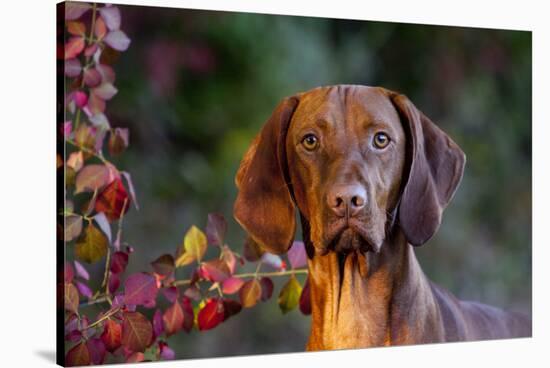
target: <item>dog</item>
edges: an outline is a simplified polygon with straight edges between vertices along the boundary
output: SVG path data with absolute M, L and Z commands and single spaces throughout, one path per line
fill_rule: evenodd
M 238 191 L 234 206 L 234 218 L 263 250 L 278 254 L 285 253 L 293 243 L 298 212 L 307 253 L 312 313 L 311 331 L 306 349 L 310 351 L 520 337 L 531 337 L 531 320 L 525 316 L 474 302 L 460 301 L 447 291 L 428 280 L 415 257 L 414 248 L 427 242 L 439 228 L 443 212 L 452 198 L 462 178 L 466 159 L 460 147 L 427 117 L 405 96 L 384 88 L 353 85 L 338 85 L 318 88 L 286 98 L 279 104 L 245 153 L 235 179 Z

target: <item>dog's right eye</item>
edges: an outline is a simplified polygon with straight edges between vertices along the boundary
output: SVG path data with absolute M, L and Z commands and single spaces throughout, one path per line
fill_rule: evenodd
M 312 151 L 316 149 L 317 148 L 319 144 L 318 139 L 315 135 L 311 134 L 307 134 L 302 140 L 302 144 L 308 151 Z

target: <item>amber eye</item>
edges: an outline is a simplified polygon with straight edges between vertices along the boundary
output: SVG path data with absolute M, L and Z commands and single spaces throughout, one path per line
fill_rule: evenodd
M 388 146 L 390 140 L 389 136 L 385 133 L 380 132 L 375 134 L 373 142 L 376 148 L 382 149 Z
M 312 151 L 316 149 L 317 148 L 319 144 L 318 139 L 315 135 L 311 134 L 307 134 L 302 140 L 302 144 L 308 151 Z

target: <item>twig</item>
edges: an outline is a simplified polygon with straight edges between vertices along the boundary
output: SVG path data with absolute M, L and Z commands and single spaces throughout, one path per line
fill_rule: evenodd
M 103 157 L 103 155 L 99 154 L 96 152 L 85 147 L 80 145 L 74 141 L 70 139 L 66 138 L 65 141 L 70 144 L 82 151 L 91 155 L 97 158 L 103 162 L 103 163 L 113 165 L 111 166 L 116 167 L 112 163 Z
M 84 328 L 83 330 L 86 330 L 94 327 L 98 325 L 105 320 L 109 318 L 118 312 L 121 308 L 122 307 L 116 307 L 108 312 L 96 321 L 93 323 Z
M 291 270 L 279 271 L 271 272 L 255 273 L 257 272 L 250 273 L 236 274 L 232 277 L 245 278 L 270 277 L 303 274 L 308 274 L 308 269 L 293 269 Z M 86 302 L 81 302 L 80 307 L 92 305 L 100 303 L 108 302 L 108 296 L 105 294 L 100 294 L 92 299 Z M 177 280 L 163 287 L 182 286 L 191 284 L 191 279 L 187 279 L 185 280 Z

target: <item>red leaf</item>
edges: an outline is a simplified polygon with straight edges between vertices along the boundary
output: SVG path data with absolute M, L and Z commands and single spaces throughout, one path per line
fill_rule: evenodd
M 96 68 L 101 75 L 103 80 L 110 83 L 114 83 L 115 79 L 116 76 L 114 71 L 113 68 L 108 65 L 102 64 L 98 64 L 97 63 Z
M 184 319 L 183 328 L 186 332 L 190 332 L 194 325 L 194 312 L 193 307 L 191 301 L 188 297 L 184 297 L 182 300 L 182 307 L 184 315 Z
M 81 342 L 68 351 L 65 360 L 66 366 L 77 366 L 90 365 L 91 359 L 89 351 L 87 346 L 85 342 Z
M 115 273 L 111 273 L 110 277 L 109 278 L 109 292 L 112 293 L 116 292 L 118 289 L 120 285 L 120 279 L 119 275 Z
M 97 86 L 101 83 L 102 79 L 101 74 L 94 68 L 89 68 L 85 70 L 83 75 L 84 81 L 87 86 L 92 88 Z
M 96 19 L 94 32 L 97 38 L 100 40 L 107 34 L 107 28 L 105 23 L 101 16 L 96 18 Z
M 163 320 L 166 333 L 167 337 L 174 334 L 181 330 L 183 326 L 184 318 L 183 309 L 177 301 L 166 310 L 163 316 Z
M 66 77 L 75 77 L 79 76 L 82 70 L 82 68 L 81 64 L 79 60 L 75 58 L 73 58 L 65 61 L 65 65 L 64 69 Z
M 112 353 L 121 346 L 122 332 L 122 326 L 118 323 L 108 318 L 105 323 L 103 332 L 101 338 L 107 350 Z
M 224 311 L 223 304 L 218 298 L 214 298 L 207 301 L 203 308 L 199 311 L 198 316 L 198 324 L 199 330 L 208 330 L 213 328 L 220 324 L 224 319 L 225 314 Z
M 222 290 L 224 294 L 233 294 L 239 291 L 242 286 L 244 282 L 241 278 L 235 277 L 231 277 L 222 282 L 224 283 L 222 285 Z
M 236 258 L 234 254 L 231 250 L 226 244 L 222 248 L 221 255 L 221 259 L 226 262 L 227 265 L 229 269 L 229 273 L 232 275 L 235 271 L 236 265 Z
M 169 254 L 164 254 L 151 263 L 152 266 L 155 272 L 158 274 L 166 276 L 169 275 L 174 271 L 175 265 L 173 256 Z
M 241 301 L 241 303 L 244 308 L 248 308 L 252 307 L 257 304 L 261 297 L 261 286 L 258 280 L 254 279 L 246 282 L 241 288 L 239 292 L 239 296 Z
M 75 36 L 85 36 L 86 28 L 83 22 L 75 21 L 69 21 L 71 22 L 67 22 L 67 32 Z
M 201 270 L 203 277 L 211 281 L 216 282 L 222 282 L 229 277 L 229 269 L 225 261 L 218 259 L 213 260 L 205 262 L 201 264 Z
M 124 272 L 128 263 L 128 254 L 124 252 L 120 251 L 116 251 L 113 255 L 111 264 L 110 269 L 112 273 L 118 274 Z
M 227 224 L 225 219 L 223 215 L 218 213 L 209 213 L 208 216 L 208 220 L 206 228 L 206 233 L 208 242 L 212 245 L 222 246 L 224 241 L 225 236 L 227 229 Z
M 143 362 L 145 359 L 145 357 L 143 353 L 141 352 L 136 352 L 129 355 L 126 360 L 126 363 L 134 363 Z
M 90 57 L 93 56 L 98 49 L 99 47 L 97 43 L 95 43 L 85 48 L 84 54 L 86 57 Z
M 126 128 L 116 128 L 113 130 L 111 130 L 108 144 L 109 152 L 112 156 L 116 156 L 122 153 L 128 147 L 129 141 L 129 130 Z
M 266 301 L 271 298 L 273 292 L 274 286 L 273 282 L 270 278 L 266 277 L 262 277 L 260 281 L 262 291 L 261 294 L 261 299 L 262 301 Z
M 307 265 L 307 257 L 304 244 L 302 241 L 294 241 L 292 245 L 287 254 L 291 265 L 293 269 L 303 267 Z
M 239 313 L 242 309 L 242 307 L 240 303 L 234 300 L 230 299 L 225 299 L 223 300 L 224 312 L 224 320 L 226 320 L 230 317 L 234 315 Z
M 309 278 L 306 278 L 305 284 L 300 297 L 299 304 L 300 311 L 305 315 L 310 315 L 311 313 L 311 299 L 309 282 Z
M 87 106 L 91 113 L 95 115 L 101 113 L 105 112 L 106 105 L 105 101 L 97 96 L 93 93 L 91 93 L 89 98 L 88 100 L 88 104 Z
M 142 352 L 151 344 L 153 331 L 152 330 L 152 326 L 145 316 L 138 312 L 125 312 L 123 315 L 122 336 L 121 341 L 122 345 L 132 351 L 137 352 Z
M 74 270 L 71 264 L 69 263 L 65 263 L 64 268 L 64 279 L 65 283 L 71 283 L 74 277 Z
M 75 91 L 72 97 L 75 102 L 76 106 L 80 108 L 84 107 L 87 104 L 88 100 L 87 94 L 81 91 Z
M 84 38 L 79 36 L 80 37 L 74 37 L 70 38 L 68 42 L 65 44 L 64 57 L 66 59 L 70 59 L 74 58 L 80 54 L 83 50 L 85 46 L 85 42 Z
M 164 328 L 163 319 L 162 313 L 160 309 L 157 309 L 154 314 L 153 319 L 153 338 L 155 339 L 159 336 L 164 332 Z
M 117 178 L 108 185 L 99 195 L 96 200 L 95 207 L 96 212 L 104 212 L 108 219 L 112 222 L 118 220 L 121 216 L 127 212 L 130 206 L 130 199 L 124 186 L 120 178 Z M 78 183 L 78 176 L 77 178 L 77 185 Z
M 103 364 L 106 354 L 106 350 L 105 346 L 103 342 L 100 338 L 95 337 L 88 340 L 87 345 L 90 354 L 91 360 L 94 365 L 99 365 Z
M 172 287 L 166 288 L 161 289 L 161 292 L 164 297 L 171 303 L 175 303 L 179 296 L 179 293 L 177 287 L 173 286 Z
M 112 179 L 109 170 L 107 166 L 99 164 L 91 164 L 83 167 L 79 172 L 76 178 L 76 187 L 75 194 L 83 192 L 93 192 L 102 188 L 106 185 L 109 184 Z M 97 212 L 102 212 L 101 210 Z
M 185 296 L 193 300 L 197 301 L 201 299 L 201 294 L 196 285 L 192 285 L 184 291 L 184 296 Z
M 125 293 L 124 300 L 125 304 L 142 305 L 147 306 L 156 300 L 156 298 L 158 291 L 156 280 L 153 276 L 145 273 L 137 273 L 128 277 L 124 284 Z
M 72 121 L 65 121 L 62 126 L 62 133 L 65 138 L 69 138 L 71 134 L 72 130 Z
M 109 32 L 103 40 L 109 46 L 118 51 L 126 51 L 129 46 L 131 41 L 130 40 L 125 33 L 120 30 L 115 30 L 110 32 Z

